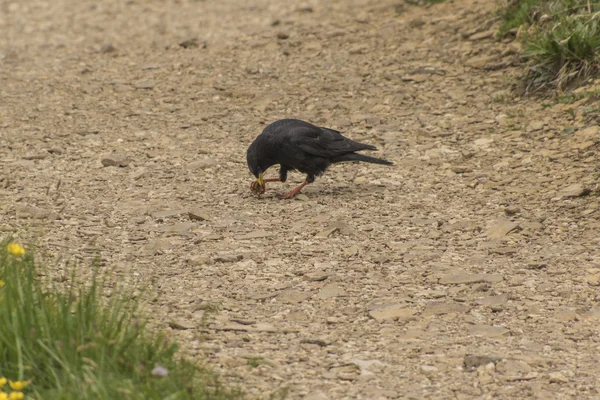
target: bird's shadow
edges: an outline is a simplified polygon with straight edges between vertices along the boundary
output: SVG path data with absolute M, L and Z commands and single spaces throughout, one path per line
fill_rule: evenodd
M 319 187 L 315 186 L 309 189 L 306 189 L 301 192 L 311 200 L 320 200 L 328 198 L 333 198 L 348 197 L 349 195 L 353 195 L 365 193 L 370 193 L 377 190 L 378 186 L 376 185 L 361 185 L 360 187 L 345 185 L 338 186 Z M 279 195 L 287 193 L 296 185 L 291 185 L 290 188 L 283 186 L 275 188 L 271 187 L 264 194 L 258 195 L 249 190 L 245 190 L 242 192 L 237 192 L 245 199 L 270 200 L 280 200 Z

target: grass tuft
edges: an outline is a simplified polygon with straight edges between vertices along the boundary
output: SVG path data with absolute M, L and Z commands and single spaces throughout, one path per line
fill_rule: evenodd
M 517 39 L 522 43 L 521 58 L 527 62 L 529 67 L 526 76 L 528 89 L 555 88 L 561 91 L 567 88 L 577 86 L 600 72 L 600 3 L 583 0 L 513 0 L 504 4 L 500 11 L 502 22 L 499 32 L 505 34 L 518 29 Z
M 27 399 L 221 399 L 241 398 L 240 394 L 227 391 L 220 386 L 213 374 L 185 360 L 176 358 L 177 346 L 163 336 L 148 333 L 144 319 L 140 317 L 138 304 L 122 290 L 113 289 L 108 300 L 105 285 L 95 267 L 93 277 L 86 286 L 78 282 L 74 273 L 68 289 L 49 289 L 47 283 L 39 277 L 32 251 L 20 252 L 17 246 L 10 247 L 8 240 L 0 243 L 0 278 L 3 283 L 0 288 L 0 376 L 11 380 L 29 383 L 22 389 Z M 11 392 L 7 384 L 0 391 Z

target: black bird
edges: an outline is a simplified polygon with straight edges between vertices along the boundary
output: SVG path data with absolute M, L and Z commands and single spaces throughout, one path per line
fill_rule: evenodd
M 345 137 L 337 131 L 323 127 L 319 127 L 303 121 L 294 119 L 283 119 L 268 125 L 249 147 L 247 151 L 247 161 L 250 171 L 257 179 L 251 184 L 251 190 L 258 195 L 265 192 L 265 182 L 286 181 L 288 171 L 297 170 L 307 175 L 305 182 L 288 193 L 278 196 L 283 199 L 293 198 L 304 187 L 314 181 L 316 177 L 322 175 L 331 164 L 346 161 L 360 161 L 377 164 L 394 165 L 389 161 L 356 153 L 362 150 L 378 150 L 375 146 L 355 142 Z M 279 178 L 264 179 L 263 174 L 267 169 L 276 164 L 280 164 Z

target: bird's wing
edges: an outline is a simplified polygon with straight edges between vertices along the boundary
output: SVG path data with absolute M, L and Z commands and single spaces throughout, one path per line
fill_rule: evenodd
M 316 156 L 328 158 L 337 156 L 360 150 L 375 149 L 374 146 L 358 143 L 344 137 L 337 131 L 325 128 L 298 127 L 290 131 L 291 141 L 293 144 L 305 152 Z

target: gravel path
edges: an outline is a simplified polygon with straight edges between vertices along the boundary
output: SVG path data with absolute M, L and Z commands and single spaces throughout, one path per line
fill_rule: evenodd
M 492 39 L 496 21 L 492 3 L 460 0 L 425 8 L 388 0 L 286 1 L 203 1 L 31 0 L 0 5 L 0 230 L 39 245 L 40 258 L 57 266 L 56 279 L 60 279 L 70 261 L 86 267 L 97 254 L 120 282 L 149 289 L 152 325 L 182 342 L 182 353 L 213 366 L 229 384 L 242 386 L 252 399 L 285 393 L 291 399 L 600 399 L 600 269 L 598 177 L 598 118 L 587 99 L 568 105 L 514 94 L 516 43 Z M 378 155 L 396 162 L 396 167 L 359 164 L 336 165 L 292 202 L 275 197 L 304 179 L 292 173 L 288 184 L 270 184 L 264 198 L 256 199 L 248 190 L 252 180 L 245 163 L 245 149 L 267 123 L 286 117 L 295 117 L 343 131 L 350 138 L 379 146 Z

